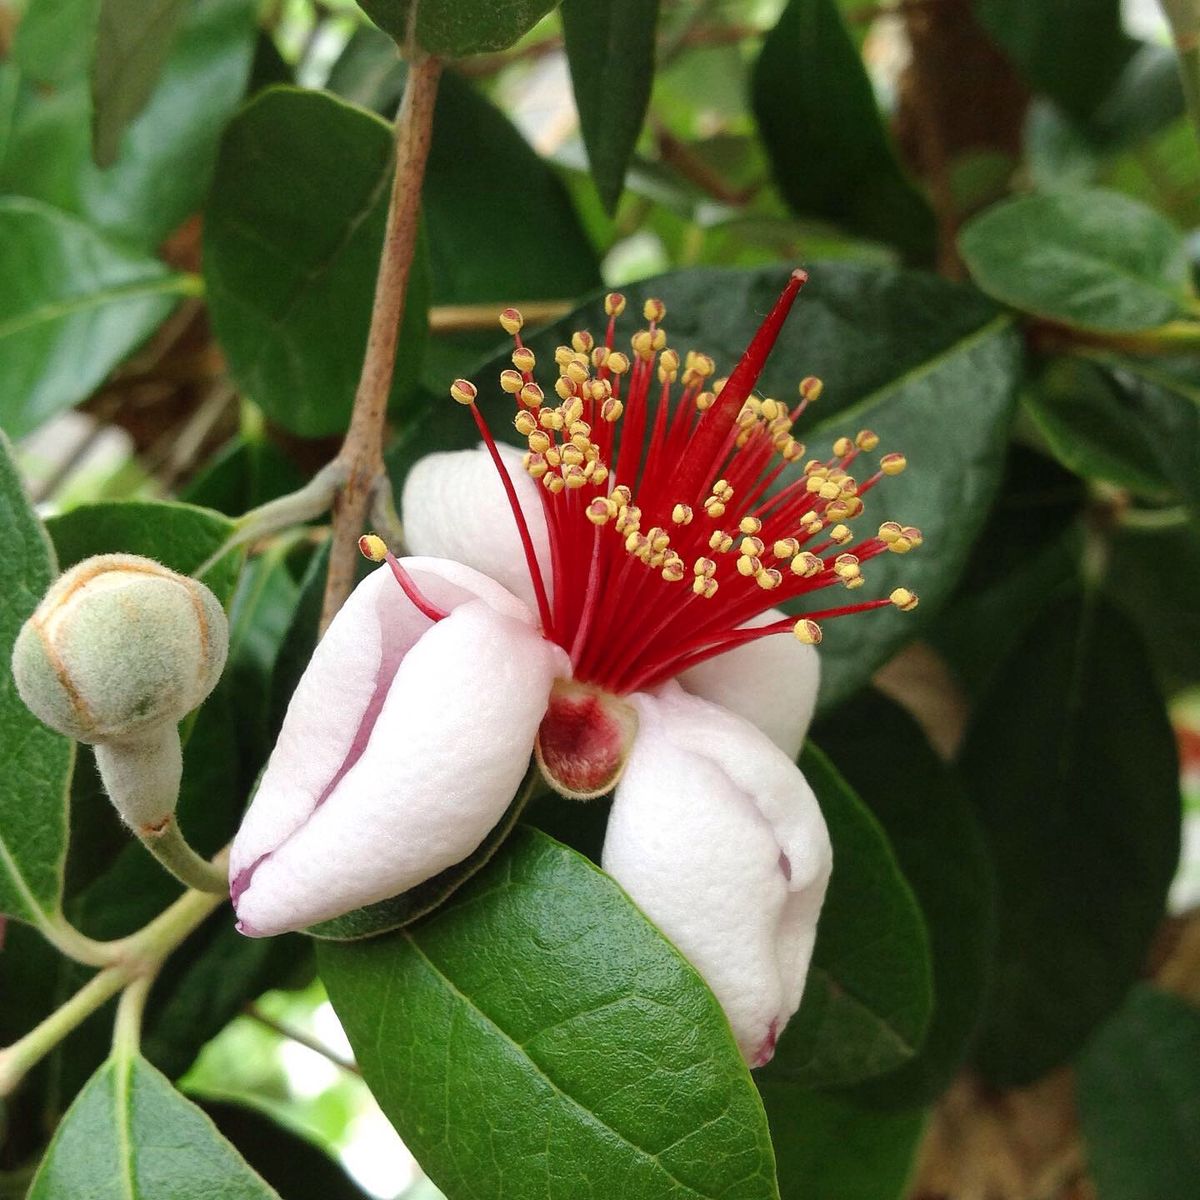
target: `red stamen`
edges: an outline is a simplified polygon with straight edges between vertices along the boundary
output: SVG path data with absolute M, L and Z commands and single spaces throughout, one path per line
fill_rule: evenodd
M 448 616 L 448 610 L 442 609 L 424 596 L 412 577 L 389 549 L 386 554 L 386 560 L 394 576 L 405 594 L 417 609 L 435 623 Z

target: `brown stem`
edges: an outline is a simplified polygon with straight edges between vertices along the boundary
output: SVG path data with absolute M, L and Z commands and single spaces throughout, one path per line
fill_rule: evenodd
M 420 57 L 410 63 L 403 97 L 395 125 L 396 163 L 365 356 L 351 416 L 350 425 L 337 460 L 347 472 L 347 478 L 333 505 L 333 538 L 321 622 L 323 632 L 350 593 L 354 579 L 358 541 L 376 483 L 383 472 L 383 435 L 406 291 L 418 228 L 421 188 L 431 137 L 436 92 L 442 64 L 437 58 Z
M 450 305 L 432 306 L 429 311 L 429 330 L 432 335 L 477 331 L 492 332 L 497 329 L 498 304 L 493 303 Z M 575 305 L 572 301 L 563 299 L 515 302 L 511 306 L 521 311 L 527 325 L 533 326 L 560 318 L 570 312 Z

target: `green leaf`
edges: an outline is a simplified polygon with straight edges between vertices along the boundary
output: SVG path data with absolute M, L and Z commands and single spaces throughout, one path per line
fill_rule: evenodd
M 53 35 L 48 43 L 59 60 L 54 88 L 48 88 L 34 72 L 19 80 L 12 126 L 0 172 L 0 191 L 36 198 L 83 217 L 93 227 L 136 249 L 153 250 L 200 206 L 208 189 L 220 132 L 246 89 L 255 36 L 256 0 L 196 0 L 188 4 L 159 80 L 146 106 L 124 132 L 115 164 L 102 170 L 91 157 L 92 110 L 89 74 L 92 41 L 77 38 L 78 19 L 66 21 L 71 33 L 55 32 L 58 20 L 80 1 L 33 0 L 20 28 L 24 29 L 36 13 L 38 26 L 47 26 Z M 63 54 L 63 46 L 81 47 L 80 53 Z M 97 0 L 86 0 L 90 11 Z
M 204 263 L 207 294 L 214 327 L 240 387 L 282 427 L 306 437 L 338 434 L 346 429 L 365 349 L 393 171 L 393 141 L 387 124 L 324 93 L 277 86 L 257 95 L 231 122 L 222 143 L 205 227 Z M 416 380 L 425 337 L 427 276 L 420 244 L 409 283 L 392 392 L 393 401 Z
M 153 91 L 168 57 L 176 30 L 186 6 L 183 0 L 100 0 L 96 45 L 92 70 L 93 126 L 94 159 L 100 167 L 109 167 L 116 161 L 125 128 L 144 107 Z
M 234 522 L 216 511 L 178 502 L 158 501 L 110 501 L 80 506 L 47 521 L 63 569 L 96 554 L 129 553 L 150 557 L 183 574 L 191 574 L 223 546 L 234 530 Z M 219 560 L 204 576 L 204 581 L 224 603 L 230 598 L 243 555 L 237 550 Z
M 980 1019 L 993 949 L 995 920 L 992 869 L 979 824 L 955 775 L 935 756 L 919 726 L 904 710 L 872 689 L 861 694 L 817 725 L 813 736 L 882 824 L 898 862 L 914 892 L 930 935 L 934 999 L 932 1019 L 919 1053 L 901 1068 L 857 1088 L 854 1098 L 872 1107 L 911 1107 L 933 1102 L 943 1091 L 966 1056 L 970 1039 Z
M 909 261 L 928 261 L 933 257 L 936 229 L 932 209 L 903 172 L 886 131 L 858 50 L 849 36 L 835 0 L 790 0 L 777 25 L 767 36 L 754 71 L 752 102 L 761 135 L 771 158 L 775 180 L 788 206 L 798 214 L 827 218 L 856 233 L 897 246 Z
M 1200 402 L 1180 392 L 1176 381 L 1136 362 L 1064 360 L 1051 363 L 1036 389 L 1026 393 L 1026 406 L 1056 457 L 1071 470 L 1087 479 L 1101 479 L 1150 497 L 1182 499 L 1200 515 Z
M 367 1080 L 381 1106 L 435 1183 L 449 1195 L 470 1194 L 482 1200 L 517 1194 L 524 1200 L 577 1198 L 582 1180 L 591 1194 L 641 1200 L 702 1197 L 777 1200 L 773 1159 L 762 1107 L 721 1010 L 704 984 L 611 880 L 572 851 L 533 830 L 522 829 L 488 867 L 429 918 L 393 936 L 318 947 L 319 968 Z
M 536 24 L 538 20 L 554 7 L 556 0 L 457 0 L 452 4 L 419 4 L 417 12 L 415 38 L 418 45 L 430 53 L 451 58 L 477 53 L 505 49 Z M 360 6 L 375 23 L 402 47 L 408 42 L 411 0 L 360 0 Z
M 1026 1083 L 1070 1058 L 1121 999 L 1141 968 L 1178 860 L 1180 829 L 1179 777 L 1173 735 L 1137 630 L 1105 601 L 1091 595 L 1084 602 L 1074 596 L 1047 609 L 977 706 L 961 757 L 962 774 L 987 830 L 996 869 L 999 923 L 996 969 L 974 1059 L 989 1080 L 1002 1085 Z
M 1000 203 L 966 224 L 958 245 L 976 283 L 992 297 L 1022 311 L 1074 327 L 1097 332 L 1123 332 L 1152 328 L 1182 314 L 1190 296 L 1188 258 L 1181 235 L 1167 220 L 1148 207 L 1119 194 L 1098 189 L 1082 189 L 1026 196 Z
M 1120 0 L 1044 0 L 1031 4 L 1024 0 L 974 0 L 974 13 L 994 39 L 1005 50 L 1033 88 L 1048 96 L 1079 121 L 1090 116 L 1108 95 L 1139 44 L 1123 31 Z
M 74 756 L 74 743 L 48 729 L 26 708 L 18 696 L 9 665 L 16 636 L 57 574 L 54 554 L 45 531 L 28 502 L 6 438 L 0 432 L 0 526 L 5 532 L 5 552 L 0 558 L 0 726 L 4 740 L 5 784 L 0 802 L 0 913 L 39 925 L 55 919 L 60 910 L 67 839 L 67 800 Z
M 114 1057 L 95 1074 L 63 1118 L 30 1189 L 28 1200 L 127 1200 L 133 1196 L 168 1197 L 177 1200 L 280 1200 L 277 1195 L 219 1134 L 212 1122 L 144 1059 Z
M 613 214 L 623 189 L 626 170 L 644 120 L 654 75 L 659 0 L 564 0 L 561 15 L 575 99 L 592 175 L 607 213 Z
M 273 441 L 263 438 L 237 436 L 212 456 L 180 492 L 180 497 L 187 502 L 216 510 L 231 517 L 237 517 L 253 508 L 300 489 L 307 480 L 303 472 Z
M 0 273 L 7 281 L 0 303 L 0 426 L 13 438 L 25 434 L 50 417 L 86 398 L 116 365 L 151 334 L 183 295 L 194 292 L 192 279 L 172 273 L 158 261 L 111 243 L 77 220 L 34 201 L 8 197 L 0 201 Z
M 844 1085 L 882 1074 L 912 1059 L 922 1045 L 933 1008 L 929 939 L 921 913 L 879 824 L 825 756 L 810 743 L 800 757 L 800 766 L 821 805 L 833 845 L 834 869 L 819 924 L 816 944 L 800 1010 L 785 1029 L 773 1060 L 758 1073 L 761 1079 L 790 1081 L 817 1088 Z
M 231 1142 L 255 1170 L 288 1200 L 366 1200 L 367 1194 L 360 1189 L 328 1153 L 305 1136 L 284 1127 L 260 1110 L 245 1104 L 227 1101 L 203 1100 L 200 1106 L 214 1122 L 221 1134 Z
M 977 293 L 918 273 L 840 263 L 813 264 L 809 281 L 760 380 L 761 394 L 794 398 L 798 381 L 812 372 L 826 380 L 825 393 L 796 430 L 813 455 L 826 457 L 834 437 L 868 426 L 884 439 L 879 450 L 905 449 L 910 468 L 869 496 L 863 526 L 891 518 L 921 527 L 926 543 L 917 553 L 872 561 L 861 597 L 884 595 L 900 583 L 921 594 L 917 613 L 875 612 L 828 623 L 822 645 L 822 705 L 830 706 L 852 695 L 945 598 L 974 543 L 999 479 L 1022 363 L 1021 346 L 1008 321 Z M 711 353 L 721 374 L 731 369 L 785 282 L 786 272 L 777 267 L 747 270 L 691 269 L 671 273 L 625 288 L 630 314 L 639 313 L 645 297 L 660 296 L 667 305 L 666 329 L 671 346 Z M 474 424 L 457 406 L 442 401 L 409 422 L 389 463 L 398 484 L 417 456 L 434 450 L 469 447 L 479 442 Z M 523 335 L 543 365 L 552 362 L 554 349 L 580 327 L 602 332 L 607 320 L 599 297 L 538 332 Z M 480 386 L 480 406 L 498 437 L 511 436 L 512 402 L 492 381 L 510 364 L 508 350 L 470 373 Z M 637 323 L 634 317 L 621 325 L 618 336 L 626 339 Z M 542 366 L 542 385 L 552 382 Z
M 30 0 L 18 23 L 12 49 L 14 59 L 22 70 L 40 83 L 49 84 L 61 82 L 86 71 L 91 58 L 99 0 Z
M 781 1200 L 898 1200 L 904 1196 L 925 1121 L 923 1112 L 877 1113 L 844 1098 L 808 1091 L 792 1083 L 760 1080 L 760 1089 L 768 1115 L 777 1157 Z
M 1078 1097 L 1089 1171 L 1101 1200 L 1178 1200 L 1191 1194 L 1200 1175 L 1200 1081 L 1195 1068 L 1200 1059 L 1200 1011 L 1183 999 L 1140 983 L 1129 994 L 1123 1007 L 1099 1029 L 1078 1063 Z

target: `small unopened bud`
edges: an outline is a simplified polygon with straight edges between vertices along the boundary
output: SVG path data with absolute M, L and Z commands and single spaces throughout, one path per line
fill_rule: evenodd
M 123 818 L 137 830 L 160 823 L 174 811 L 182 763 L 176 724 L 206 698 L 220 677 L 228 649 L 228 624 L 220 603 L 207 587 L 148 558 L 116 554 L 87 559 L 60 576 L 21 630 L 13 650 L 12 673 L 23 702 L 48 726 L 74 739 L 97 746 L 96 758 L 104 783 Z

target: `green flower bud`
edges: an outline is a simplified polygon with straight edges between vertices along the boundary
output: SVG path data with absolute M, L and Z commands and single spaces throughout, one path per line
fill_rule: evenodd
M 124 820 L 142 835 L 158 833 L 175 809 L 182 767 L 177 723 L 207 697 L 220 677 L 228 649 L 228 622 L 220 603 L 207 587 L 146 557 L 117 554 L 92 557 L 61 575 L 20 631 L 14 647 L 12 669 L 21 700 L 48 726 L 75 739 L 96 745 L 96 761 L 107 791 Z
M 23 702 L 48 726 L 82 742 L 101 743 L 125 739 L 166 722 L 177 723 L 207 697 L 220 676 L 228 646 L 228 625 L 221 605 L 207 587 L 148 558 L 117 554 L 92 557 L 61 575 L 19 633 L 11 666 Z

